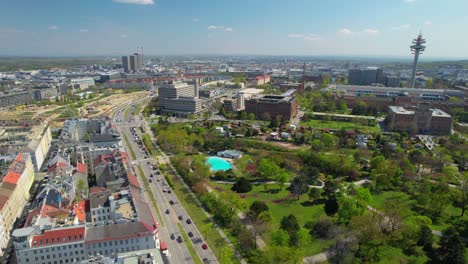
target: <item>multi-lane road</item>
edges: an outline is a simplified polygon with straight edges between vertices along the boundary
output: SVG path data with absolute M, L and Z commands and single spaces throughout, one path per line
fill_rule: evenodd
M 144 186 L 143 177 L 150 181 L 147 192 L 151 192 L 154 196 L 159 210 L 159 214 L 153 210 L 153 216 L 160 222 L 159 235 L 160 240 L 167 244 L 169 251 L 171 255 L 168 260 L 169 263 L 195 263 L 188 249 L 187 243 L 191 243 L 199 258 L 205 263 L 219 263 L 209 246 L 205 249 L 203 248 L 205 243 L 203 236 L 194 223 L 189 220 L 189 216 L 173 192 L 166 192 L 171 189 L 167 184 L 164 178 L 158 171 L 153 169 L 153 165 L 157 166 L 156 162 L 142 148 L 135 139 L 135 135 L 141 140 L 141 130 L 137 127 L 139 122 L 133 114 L 133 108 L 131 113 L 123 121 L 123 114 L 127 108 L 133 107 L 129 103 L 115 113 L 120 112 L 120 120 L 116 124 L 121 134 L 125 135 L 128 141 L 123 140 L 134 170 L 138 177 L 142 186 Z M 183 236 L 180 232 L 185 232 L 191 241 L 183 241 Z M 132 149 L 135 154 L 135 159 L 130 155 Z M 143 175 L 140 174 L 139 166 L 142 168 Z M 147 197 L 148 203 L 151 205 L 149 197 Z M 131 129 L 135 125 L 135 129 Z M 159 216 L 163 216 L 161 220 Z

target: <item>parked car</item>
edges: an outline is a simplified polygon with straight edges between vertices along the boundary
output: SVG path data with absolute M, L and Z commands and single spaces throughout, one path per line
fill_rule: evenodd
M 191 224 L 193 222 L 189 219 L 187 219 L 186 222 L 187 224 Z
M 183 216 L 181 215 L 179 215 L 178 218 L 179 220 L 183 220 Z
M 208 248 L 207 244 L 205 243 L 203 244 L 202 245 L 202 249 L 207 250 Z
M 171 200 L 169 201 L 170 205 L 173 205 L 175 203 Z
M 190 231 L 189 230 L 188 235 L 189 237 L 193 237 L 193 233 Z
M 184 242 L 183 241 L 181 237 L 182 236 L 178 236 L 177 238 L 177 242 L 180 243 Z
M 169 214 L 169 209 L 166 209 L 165 213 L 168 214 Z

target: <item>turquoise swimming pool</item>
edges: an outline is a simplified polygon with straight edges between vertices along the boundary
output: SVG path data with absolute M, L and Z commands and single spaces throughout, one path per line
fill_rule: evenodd
M 213 171 L 220 171 L 218 170 L 226 171 L 230 169 L 232 169 L 232 164 L 224 159 L 218 157 L 212 156 L 214 157 L 208 157 L 206 164 L 210 166 L 210 170 Z

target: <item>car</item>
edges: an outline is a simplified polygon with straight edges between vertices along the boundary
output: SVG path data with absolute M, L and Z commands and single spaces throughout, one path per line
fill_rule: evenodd
M 148 160 L 147 164 L 150 165 L 150 162 Z
M 152 179 L 149 179 L 149 183 L 152 183 Z
M 167 191 L 168 194 L 171 194 L 172 192 L 169 188 Z
M 171 240 L 174 240 L 175 239 L 175 235 L 173 234 L 170 235 Z
M 188 235 L 189 237 L 193 237 L 193 233 L 190 231 L 189 230 Z
M 169 202 L 172 206 L 174 203 L 171 199 Z
M 158 183 L 160 180 L 159 178 L 156 179 Z
M 169 190 L 167 188 L 163 188 L 163 192 L 167 192 Z
M 205 243 L 202 244 L 202 249 L 207 250 L 208 249 L 208 245 Z
M 183 241 L 181 237 L 182 236 L 178 236 L 177 238 L 177 242 L 180 243 L 184 242 Z
M 188 218 L 186 221 L 187 224 L 191 224 L 193 222 Z
M 166 209 L 165 213 L 168 214 L 169 214 L 170 210 L 169 212 L 169 209 Z
M 181 215 L 179 215 L 178 218 L 179 220 L 183 220 L 183 216 Z
M 152 174 L 150 174 L 150 178 L 153 178 L 154 175 Z

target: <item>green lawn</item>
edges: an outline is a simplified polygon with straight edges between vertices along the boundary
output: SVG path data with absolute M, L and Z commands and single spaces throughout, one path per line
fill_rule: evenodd
M 390 200 L 397 200 L 399 204 L 406 208 L 411 209 L 412 205 L 416 203 L 416 201 L 411 199 L 411 198 L 408 194 L 401 192 L 391 191 L 383 192 L 377 195 L 373 194 L 374 203 L 373 201 L 372 206 L 378 209 L 382 209 L 385 203 Z M 434 230 L 442 231 L 451 226 L 446 222 L 452 217 L 457 217 L 461 215 L 461 209 L 454 206 L 450 204 L 444 210 L 440 219 L 438 223 L 432 223 L 430 227 Z M 411 211 L 409 216 L 417 216 L 417 212 Z M 467 214 L 464 218 L 468 218 Z
M 372 126 L 365 126 L 357 124 L 350 122 L 327 121 L 322 120 L 312 120 L 305 122 L 301 122 L 300 125 L 303 126 L 317 128 L 321 128 L 336 129 L 338 130 L 343 128 L 344 129 L 358 129 L 367 132 L 376 132 L 380 131 L 380 129 L 378 125 Z
M 266 193 L 263 185 L 254 185 L 252 191 L 241 196 L 250 204 L 257 200 L 264 201 L 269 207 L 273 217 L 272 227 L 269 232 L 268 232 L 262 236 L 266 243 L 269 244 L 271 240 L 271 233 L 278 230 L 280 226 L 280 222 L 282 218 L 291 214 L 295 215 L 300 225 L 303 226 L 306 222 L 311 221 L 313 222 L 326 215 L 323 209 L 323 205 L 308 205 L 309 199 L 307 195 L 302 195 L 298 201 L 296 196 L 290 196 L 290 193 L 284 187 L 282 191 L 275 193 Z M 305 256 L 309 256 L 317 254 L 325 250 L 335 242 L 332 240 L 328 240 L 312 239 L 310 244 L 304 251 Z M 213 183 L 213 186 L 219 187 L 224 190 L 230 190 L 232 185 L 225 184 Z M 274 190 L 279 188 L 278 185 L 269 185 L 268 190 Z

